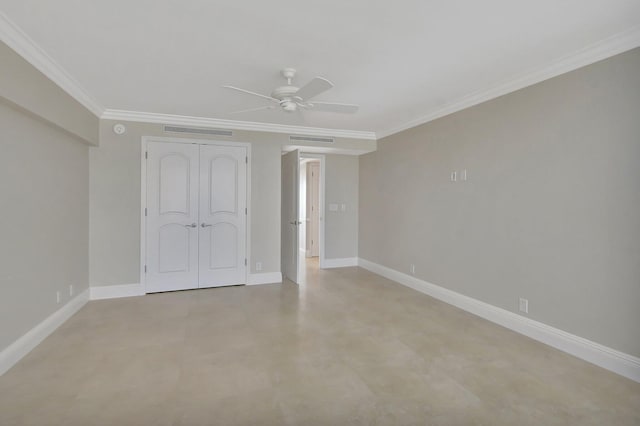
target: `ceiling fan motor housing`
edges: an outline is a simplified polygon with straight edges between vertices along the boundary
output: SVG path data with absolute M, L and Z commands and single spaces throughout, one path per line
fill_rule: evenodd
M 275 89 L 273 91 L 271 94 L 272 97 L 280 100 L 293 99 L 296 93 L 299 89 L 298 87 L 287 85 L 289 86 L 282 86 Z
M 285 112 L 295 112 L 298 108 L 297 102 L 301 102 L 303 100 L 295 95 L 299 88 L 291 85 L 277 87 L 271 94 L 272 97 L 280 101 L 280 105 Z
M 294 112 L 297 110 L 298 106 L 299 105 L 295 102 L 290 100 L 284 100 L 280 104 L 285 112 Z

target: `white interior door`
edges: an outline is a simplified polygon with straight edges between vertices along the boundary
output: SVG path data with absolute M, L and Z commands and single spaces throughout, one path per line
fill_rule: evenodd
M 147 254 L 146 293 L 198 288 L 198 196 L 199 162 L 198 146 L 189 144 L 149 142 L 147 149 L 147 195 L 146 246 Z
M 282 270 L 285 277 L 298 284 L 298 227 L 300 223 L 298 216 L 299 168 L 300 155 L 297 149 L 282 156 L 282 197 L 281 220 L 282 246 L 281 250 L 282 260 Z
M 200 232 L 199 245 L 199 288 L 242 284 L 246 283 L 246 240 L 247 196 L 246 192 L 247 160 L 247 152 L 245 147 L 212 145 L 200 145 L 200 215 L 199 228 Z

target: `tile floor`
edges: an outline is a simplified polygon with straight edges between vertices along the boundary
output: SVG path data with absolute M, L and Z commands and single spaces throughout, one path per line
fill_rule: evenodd
M 306 285 L 298 286 L 290 282 L 263 286 L 235 287 L 159 294 L 142 297 L 91 302 L 0 379 L 0 425 L 475 425 L 640 425 L 640 385 L 356 267 L 320 271 L 312 261 L 306 273 Z

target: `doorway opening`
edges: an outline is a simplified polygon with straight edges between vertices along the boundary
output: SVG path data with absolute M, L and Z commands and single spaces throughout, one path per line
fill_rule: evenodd
M 299 277 L 302 284 L 306 281 L 307 276 L 320 268 L 321 242 L 325 232 L 321 232 L 322 215 L 323 211 L 321 207 L 321 178 L 322 174 L 321 157 L 302 154 L 300 158 L 299 199 L 299 208 L 300 226 L 298 238 L 299 242 L 298 259 L 300 273 Z

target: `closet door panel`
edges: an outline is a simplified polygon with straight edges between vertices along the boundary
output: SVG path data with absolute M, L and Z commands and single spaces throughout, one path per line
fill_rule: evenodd
M 246 283 L 246 184 L 247 167 L 246 160 L 247 152 L 245 147 L 214 145 L 200 145 L 200 228 L 199 251 L 199 287 L 210 287 L 242 284 Z
M 149 142 L 147 146 L 147 182 L 146 259 L 147 270 L 146 277 L 146 293 L 188 289 L 198 288 L 198 216 L 199 154 L 197 145 L 174 143 Z

